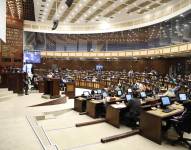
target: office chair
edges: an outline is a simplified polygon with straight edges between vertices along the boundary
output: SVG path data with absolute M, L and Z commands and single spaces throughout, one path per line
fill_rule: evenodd
M 172 123 L 172 125 L 179 136 L 179 137 L 175 142 L 174 140 L 172 144 L 174 144 L 178 142 L 181 143 L 186 144 L 189 148 L 191 150 L 191 143 L 187 142 L 190 141 L 191 141 L 191 139 L 185 138 L 183 136 L 185 132 L 190 134 L 191 132 L 191 104 L 185 104 L 190 106 L 187 107 L 185 106 L 187 109 L 187 111 L 182 115 L 181 119 L 175 120 L 177 119 L 171 119 Z
M 138 99 L 133 99 L 129 101 L 127 105 L 128 105 L 127 110 L 127 111 L 124 116 L 123 119 L 124 123 L 128 126 L 134 128 L 138 127 L 137 122 L 139 122 L 139 118 L 141 111 L 141 101 Z

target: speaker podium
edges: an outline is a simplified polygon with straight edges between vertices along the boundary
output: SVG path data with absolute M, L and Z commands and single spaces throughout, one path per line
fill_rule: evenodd
M 42 97 L 44 98 L 48 98 L 47 97 L 52 99 L 57 98 L 61 97 L 60 96 L 60 85 L 59 87 L 60 83 L 60 79 L 56 78 L 45 78 L 44 81 L 44 93 Z

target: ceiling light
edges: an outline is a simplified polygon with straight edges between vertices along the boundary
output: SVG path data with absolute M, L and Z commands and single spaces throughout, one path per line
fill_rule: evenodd
M 109 23 L 105 21 L 104 21 L 100 24 L 100 28 L 103 29 L 107 29 L 111 27 L 110 23 Z
M 66 0 L 65 4 L 69 7 L 71 7 L 71 6 L 73 2 L 73 0 Z

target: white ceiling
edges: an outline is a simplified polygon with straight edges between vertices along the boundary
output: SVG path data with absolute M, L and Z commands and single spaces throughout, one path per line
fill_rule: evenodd
M 122 22 L 129 19 L 139 17 L 146 14 L 146 13 L 150 13 L 155 10 L 156 12 L 156 9 L 161 9 L 164 7 L 168 6 L 172 3 L 173 3 L 178 0 L 75 0 L 70 8 L 66 7 L 65 0 L 34 0 L 35 14 L 36 21 L 41 22 L 51 21 L 55 19 L 57 19 L 64 23 L 79 24 L 97 23 L 104 22 L 115 23 Z

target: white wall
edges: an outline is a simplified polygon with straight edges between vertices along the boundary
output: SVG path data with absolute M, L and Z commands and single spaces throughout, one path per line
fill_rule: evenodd
M 5 43 L 6 41 L 6 0 L 0 0 L 0 12 L 1 16 L 0 23 L 0 39 L 4 41 Z

